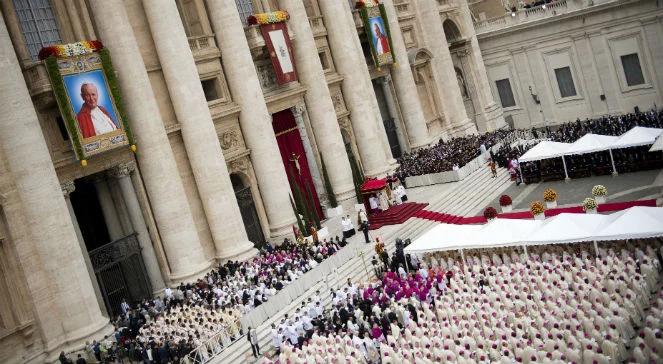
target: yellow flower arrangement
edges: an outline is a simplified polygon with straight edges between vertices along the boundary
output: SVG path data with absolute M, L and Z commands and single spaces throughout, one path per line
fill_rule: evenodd
M 557 200 L 557 195 L 556 191 L 550 188 L 547 188 L 543 193 L 543 197 L 544 201 L 548 202 L 552 202 Z
M 289 19 L 289 15 L 287 11 L 279 10 L 274 12 L 253 14 L 247 18 L 248 25 L 261 25 L 278 23 L 287 21 Z
M 533 215 L 536 215 L 544 213 L 545 209 L 544 204 L 539 201 L 535 201 L 530 204 L 530 210 Z

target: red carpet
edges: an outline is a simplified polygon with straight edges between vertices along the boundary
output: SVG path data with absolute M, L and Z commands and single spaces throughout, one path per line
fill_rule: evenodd
M 392 206 L 388 210 L 369 216 L 369 229 L 372 230 L 378 229 L 383 226 L 400 224 L 415 216 L 423 210 L 428 204 L 426 203 L 420 203 L 409 202 L 398 205 Z
M 423 209 L 416 212 L 414 216 L 421 218 L 448 224 L 481 224 L 486 223 L 486 219 L 482 216 L 463 217 L 439 212 L 428 211 Z M 599 204 L 597 210 L 599 212 L 611 212 L 623 210 L 635 206 L 643 206 L 656 207 L 656 199 L 649 200 L 641 200 L 622 202 Z M 545 217 L 551 217 L 563 213 L 584 213 L 582 206 L 572 206 L 568 207 L 561 207 L 545 210 Z M 523 211 L 498 214 L 498 218 L 513 219 L 533 219 L 533 216 L 529 210 Z

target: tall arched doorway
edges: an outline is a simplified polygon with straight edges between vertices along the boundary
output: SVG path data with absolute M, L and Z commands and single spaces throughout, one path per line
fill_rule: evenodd
M 249 240 L 253 242 L 255 246 L 260 246 L 265 240 L 251 190 L 251 187 L 249 183 L 244 183 L 243 179 L 237 174 L 233 173 L 230 176 L 235 194 L 240 210 L 245 229 Z

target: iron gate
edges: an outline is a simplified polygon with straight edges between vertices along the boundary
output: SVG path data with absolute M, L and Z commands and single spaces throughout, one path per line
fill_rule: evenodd
M 126 299 L 129 304 L 135 303 L 145 298 L 150 298 L 152 289 L 147 274 L 141 254 L 141 249 L 135 233 L 88 252 L 108 312 L 113 316 L 120 314 L 121 310 L 120 306 L 122 299 Z

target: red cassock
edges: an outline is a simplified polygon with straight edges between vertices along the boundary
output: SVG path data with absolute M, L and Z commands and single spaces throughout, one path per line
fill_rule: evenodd
M 378 40 L 380 43 L 384 54 L 390 52 L 389 44 L 388 39 L 385 35 L 381 35 L 378 39 Z
M 79 129 L 84 139 L 95 136 L 96 134 L 92 120 L 91 115 L 91 110 L 86 104 L 82 104 L 81 108 L 76 117 L 79 125 Z M 112 118 L 105 108 L 99 105 L 98 108 L 117 126 L 117 124 Z

